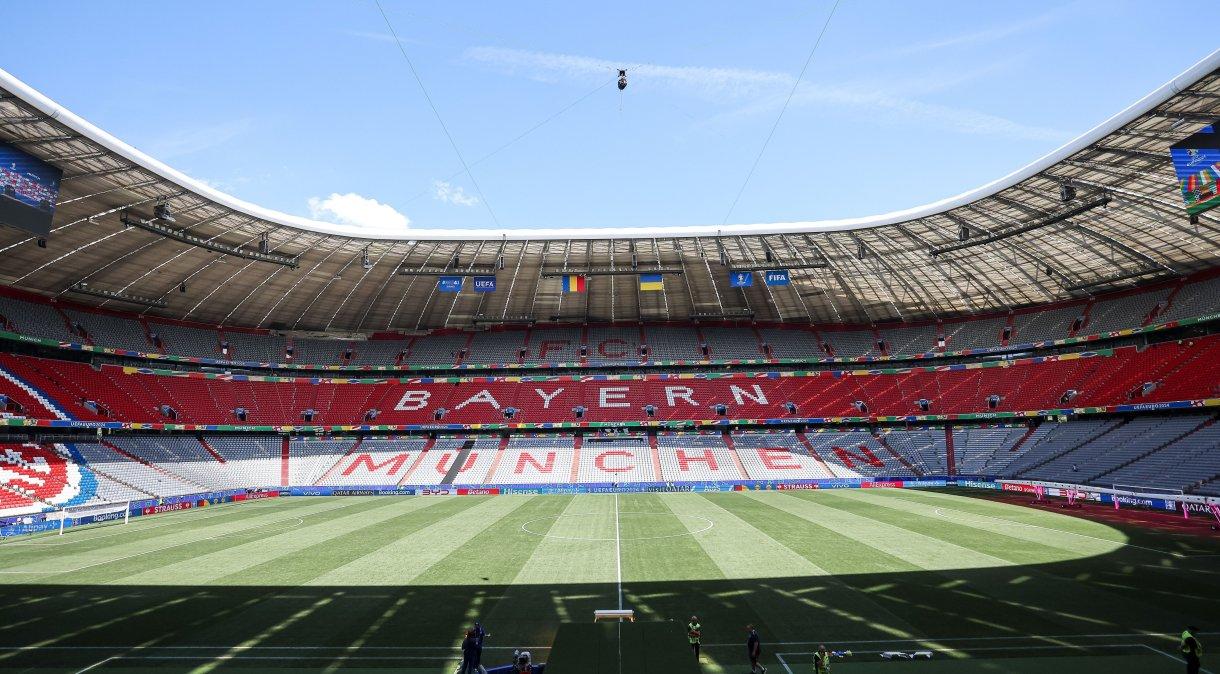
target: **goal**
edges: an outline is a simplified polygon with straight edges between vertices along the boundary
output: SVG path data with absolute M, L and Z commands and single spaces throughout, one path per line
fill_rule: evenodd
M 63 508 L 56 512 L 48 515 L 47 520 L 59 520 L 59 535 L 63 535 L 68 527 L 96 524 L 128 524 L 130 520 L 131 501 L 123 502 L 95 504 Z

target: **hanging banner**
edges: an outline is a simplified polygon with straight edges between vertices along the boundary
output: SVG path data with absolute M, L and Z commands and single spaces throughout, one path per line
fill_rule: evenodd
M 496 276 L 475 276 L 473 282 L 473 287 L 476 292 L 494 292 L 496 289 Z
M 742 287 L 751 287 L 753 283 L 753 272 L 735 272 L 730 274 L 730 286 L 735 288 Z
M 790 283 L 789 271 L 785 269 L 779 270 L 766 270 L 764 279 L 766 286 L 788 286 Z
M 461 292 L 464 278 L 460 276 L 442 276 L 438 278 L 437 290 L 440 292 Z

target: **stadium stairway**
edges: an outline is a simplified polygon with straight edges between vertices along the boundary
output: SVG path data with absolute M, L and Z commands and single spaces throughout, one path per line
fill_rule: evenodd
M 833 478 L 842 477 L 835 473 L 831 466 L 815 448 L 803 431 L 798 431 L 797 436 L 801 443 L 809 453 L 821 466 L 826 473 Z
M 475 446 L 475 440 L 466 440 L 462 445 L 456 457 L 442 478 L 441 484 L 454 484 L 458 476 L 468 465 L 471 453 Z
M 873 431 L 873 436 L 881 447 L 887 451 L 891 456 L 913 474 L 916 476 L 923 476 L 924 472 L 915 466 L 905 457 L 896 451 L 888 442 L 883 435 Z
M 436 438 L 428 438 L 412 464 L 407 469 L 401 478 L 397 483 L 398 486 L 409 484 L 409 480 L 416 471 L 423 463 L 431 450 L 435 446 Z
M 126 488 L 144 495 L 149 498 L 156 498 L 158 495 L 144 488 L 139 487 L 106 471 L 100 470 L 93 464 L 87 464 L 85 467 L 96 475 L 111 481 Z
M 1127 420 L 1124 419 L 1106 429 L 1098 435 L 1090 435 L 1079 442 L 1072 444 L 1068 448 L 1052 454 L 1030 465 L 1022 467 L 1020 471 L 1012 477 L 1020 477 L 1038 469 L 1045 465 L 1065 456 L 1078 449 L 1112 433 L 1126 424 Z
M 216 451 L 207 441 L 204 437 L 201 436 L 197 438 L 199 443 L 207 453 L 213 457 L 217 462 L 222 464 L 226 463 L 225 458 L 218 453 Z M 284 442 L 287 442 L 286 437 Z
M 326 484 L 327 481 L 346 459 L 358 449 L 362 443 L 363 437 L 358 437 L 350 448 L 336 459 L 333 465 L 324 472 L 313 484 L 318 485 Z
M 281 451 L 280 486 L 290 486 L 290 477 L 291 443 L 289 437 L 285 436 L 282 438 Z
M 195 481 L 184 477 L 163 467 L 130 452 L 106 440 L 99 439 L 98 443 L 112 450 L 122 456 L 128 459 L 139 463 L 170 478 L 178 481 L 198 488 L 200 492 L 210 491 L 210 488 Z
M 1104 477 L 1145 459 L 1158 452 L 1190 436 L 1213 424 L 1215 419 L 1209 418 L 1183 432 L 1171 437 L 1152 448 L 1126 460 L 1089 479 L 1089 483 L 1096 483 Z
M 10 372 L 5 367 L 0 367 L 0 377 L 9 382 L 27 396 L 28 400 L 22 399 L 16 400 L 30 411 L 29 401 L 35 402 L 45 410 L 53 418 L 64 420 L 72 418 L 57 405 L 39 391 L 14 373 Z
M 722 434 L 722 439 L 725 444 L 737 470 L 742 479 L 748 479 L 749 475 L 737 451 L 732 436 L 727 432 Z

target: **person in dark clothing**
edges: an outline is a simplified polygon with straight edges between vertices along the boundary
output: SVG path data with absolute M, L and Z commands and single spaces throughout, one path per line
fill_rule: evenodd
M 1180 650 L 1185 661 L 1187 674 L 1198 674 L 1201 669 L 1201 659 L 1203 652 L 1203 647 L 1195 635 L 1199 631 L 1198 627 L 1191 625 L 1184 630 L 1181 636 Z
M 479 670 L 480 648 L 475 638 L 473 630 L 467 632 L 461 646 L 463 657 L 461 665 L 457 674 L 478 674 Z
M 759 636 L 753 625 L 746 626 L 748 630 L 747 647 L 748 656 L 751 666 L 751 674 L 764 674 L 768 670 L 760 664 L 761 652 L 761 644 Z

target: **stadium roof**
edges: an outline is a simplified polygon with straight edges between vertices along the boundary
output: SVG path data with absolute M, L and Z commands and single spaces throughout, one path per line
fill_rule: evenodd
M 1182 202 L 1167 148 L 1220 117 L 1220 50 L 1123 111 L 1040 160 L 980 188 L 933 204 L 877 216 L 832 221 L 640 229 L 411 230 L 402 240 L 356 238 L 345 228 L 258 207 L 191 178 L 119 141 L 0 69 L 0 139 L 64 170 L 59 203 L 45 249 L 26 232 L 0 226 L 0 283 L 91 304 L 213 324 L 345 333 L 454 327 L 525 321 L 652 321 L 752 317 L 763 322 L 870 323 L 988 313 L 1137 285 L 1212 267 L 1220 260 L 1220 215 L 1211 211 L 1190 222 Z M 497 274 L 498 292 L 438 293 L 436 272 Z M 789 286 L 730 287 L 729 270 L 790 269 Z M 589 273 L 588 292 L 564 294 L 558 273 Z M 665 272 L 663 292 L 640 291 L 635 273 Z M 174 222 L 153 217 L 158 201 L 169 201 Z M 1070 202 L 1060 198 L 1064 183 L 1076 190 Z M 266 235 L 266 254 L 259 253 L 259 239 Z

